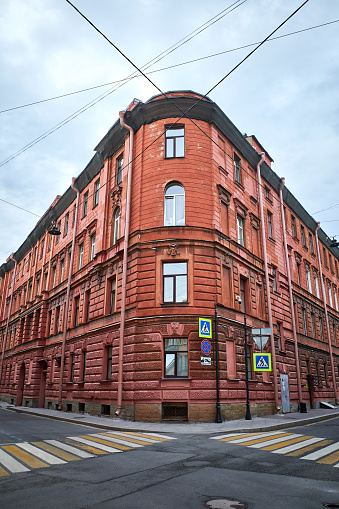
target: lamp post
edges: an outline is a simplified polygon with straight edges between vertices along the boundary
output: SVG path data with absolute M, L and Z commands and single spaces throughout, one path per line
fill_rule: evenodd
M 245 420 L 252 420 L 250 408 L 249 389 L 248 365 L 247 358 L 248 343 L 247 342 L 247 322 L 246 311 L 244 308 L 244 319 L 245 351 L 245 368 L 246 390 L 246 411 Z M 240 306 L 241 306 L 241 298 L 237 296 L 237 300 Z

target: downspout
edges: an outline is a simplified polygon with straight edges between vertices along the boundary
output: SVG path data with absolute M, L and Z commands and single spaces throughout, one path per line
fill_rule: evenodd
M 323 276 L 322 272 L 319 246 L 318 235 L 318 231 L 320 227 L 320 222 L 318 222 L 315 232 L 316 243 L 317 249 L 317 253 L 319 269 L 323 298 L 326 324 L 330 357 L 332 376 L 334 392 L 335 402 L 337 404 L 339 403 L 337 395 L 336 382 L 335 371 L 333 357 L 331 341 L 331 337 L 327 310 L 327 306 L 325 288 L 323 280 Z
M 132 167 L 134 133 L 133 129 L 124 122 L 124 118 L 125 112 L 120 110 L 119 114 L 120 120 L 120 125 L 130 131 L 127 181 L 126 211 L 125 218 L 125 227 L 123 249 L 123 259 L 122 282 L 121 307 L 120 322 L 120 331 L 118 357 L 118 383 L 117 406 L 116 415 L 119 416 L 121 412 L 122 406 L 123 380 L 123 363 L 124 345 L 125 323 L 126 297 L 127 266 L 128 248 L 128 242 L 130 226 L 130 209 L 131 191 Z
M 73 261 L 74 257 L 75 243 L 77 231 L 77 224 L 79 204 L 80 192 L 76 189 L 75 185 L 76 178 L 72 178 L 71 188 L 75 191 L 77 195 L 76 199 L 76 203 L 74 224 L 70 263 L 68 274 L 68 277 L 66 299 L 63 312 L 63 327 L 62 348 L 61 357 L 60 376 L 59 385 L 58 406 L 59 410 L 62 410 L 62 398 L 63 380 L 65 360 L 66 339 L 67 333 L 67 327 L 69 307 L 70 295 L 72 273 Z
M 264 162 L 265 156 L 265 152 L 260 152 L 259 155 L 261 155 L 261 159 L 257 165 L 258 188 L 260 211 L 261 227 L 263 247 L 264 266 L 265 274 L 265 282 L 267 297 L 268 316 L 269 326 L 271 328 L 272 332 L 270 336 L 271 347 L 272 363 L 273 376 L 274 382 L 274 389 L 275 407 L 277 411 L 280 410 L 279 402 L 278 397 L 277 378 L 276 361 L 273 328 L 272 316 L 271 301 L 269 280 L 267 259 L 266 242 L 265 227 L 263 209 L 261 186 L 261 180 L 260 165 Z
M 284 212 L 283 205 L 283 196 L 282 191 L 285 184 L 285 178 L 280 178 L 281 184 L 279 192 L 280 196 L 281 216 L 282 224 L 283 240 L 284 246 L 286 267 L 288 282 L 290 305 L 291 311 L 292 325 L 293 337 L 295 348 L 295 358 L 296 366 L 297 384 L 298 390 L 299 406 L 302 401 L 301 379 L 299 357 L 298 346 L 296 326 L 294 309 L 291 277 L 287 246 L 286 235 L 286 229 Z
M 6 326 L 5 332 L 3 340 L 2 351 L 1 361 L 0 372 L 0 384 L 2 379 L 3 364 L 6 347 L 9 324 L 11 313 L 13 299 L 15 282 L 17 266 L 17 262 L 14 258 L 12 253 L 10 257 L 10 259 L 14 261 L 14 269 L 12 283 L 12 290 L 9 308 Z

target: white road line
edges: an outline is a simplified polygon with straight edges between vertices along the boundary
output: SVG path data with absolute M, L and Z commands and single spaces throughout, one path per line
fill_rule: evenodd
M 22 472 L 26 472 L 30 470 L 28 468 L 24 466 L 18 461 L 1 449 L 0 450 L 0 463 L 7 469 L 11 472 L 13 473 Z
M 338 450 L 339 450 L 339 441 L 335 443 L 330 445 L 319 450 L 302 457 L 299 459 L 308 460 L 316 460 L 329 454 Z
M 52 465 L 63 464 L 67 463 L 67 462 L 35 446 L 29 443 L 18 443 L 17 446 L 33 455 L 38 458 Z
M 146 432 L 144 433 L 147 435 L 152 436 L 165 439 L 168 440 L 176 440 L 176 438 L 175 437 L 171 437 L 169 436 L 151 432 L 150 433 Z
M 98 434 L 94 434 L 90 436 L 92 436 L 107 440 L 108 441 L 117 443 L 123 445 L 133 448 L 145 447 L 143 445 L 130 442 L 120 439 L 112 437 L 108 435 Z
M 291 434 L 291 435 L 280 437 L 262 442 L 256 444 L 248 445 L 248 447 L 255 448 L 260 448 L 264 447 L 289 440 L 303 436 L 300 434 Z
M 120 436 L 123 438 L 128 438 L 132 440 L 136 440 L 148 443 L 153 443 L 151 444 L 158 443 L 160 442 L 158 440 L 154 440 L 149 438 L 145 438 L 141 436 L 131 435 L 130 435 L 127 433 L 122 433 L 118 432 L 116 433 L 112 431 L 113 432 L 106 432 L 109 433 Z
M 321 438 L 314 437 L 285 447 L 283 447 L 280 449 L 271 451 L 272 453 L 279 454 L 286 454 L 293 451 L 300 449 L 318 442 L 323 440 L 325 439 Z
M 102 444 L 98 443 L 98 442 L 79 437 L 68 437 L 69 439 L 83 443 L 104 451 L 112 453 L 118 452 L 122 452 L 121 450 Z
M 271 432 L 267 433 L 263 433 L 255 435 L 244 437 L 246 438 L 241 438 L 229 441 L 229 443 L 235 444 L 248 442 L 249 441 L 267 437 L 274 435 L 278 435 L 283 433 L 285 432 Z M 286 435 L 286 440 L 287 438 L 290 435 Z
M 219 440 L 230 437 L 234 436 L 238 436 L 242 434 L 243 433 L 228 433 L 230 434 L 220 435 L 215 437 L 211 437 L 210 439 Z
M 44 440 L 44 442 L 66 451 L 84 459 L 89 458 L 95 457 L 96 456 L 87 452 L 67 444 L 60 442 L 56 440 Z

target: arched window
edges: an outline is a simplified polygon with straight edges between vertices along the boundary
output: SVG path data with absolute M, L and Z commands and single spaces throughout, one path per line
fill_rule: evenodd
M 112 243 L 113 245 L 116 244 L 119 237 L 119 230 L 120 212 L 120 208 L 118 207 L 115 212 L 114 214 L 113 227 L 113 232 Z
M 165 207 L 164 222 L 165 226 L 173 226 L 177 225 L 180 226 L 185 224 L 185 193 L 184 188 L 181 184 L 173 183 L 166 187 L 165 192 Z

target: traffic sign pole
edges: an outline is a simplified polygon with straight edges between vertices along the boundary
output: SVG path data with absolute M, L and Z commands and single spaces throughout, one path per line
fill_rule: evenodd
M 247 334 L 247 325 L 246 312 L 244 315 L 244 324 L 245 344 L 245 361 L 246 381 L 246 411 L 245 420 L 252 420 L 250 408 L 249 390 L 249 386 L 248 365 L 248 359 L 247 355 L 248 351 Z
M 222 423 L 220 408 L 219 386 L 219 372 L 218 351 L 218 321 L 217 308 L 215 304 L 215 335 L 214 333 L 215 341 L 215 348 L 216 370 L 216 394 L 217 398 L 216 405 L 216 415 L 215 422 L 218 423 Z

